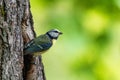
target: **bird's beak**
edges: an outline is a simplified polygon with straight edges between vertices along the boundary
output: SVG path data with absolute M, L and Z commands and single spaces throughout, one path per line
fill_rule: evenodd
M 60 32 L 58 33 L 61 35 L 64 33 Z

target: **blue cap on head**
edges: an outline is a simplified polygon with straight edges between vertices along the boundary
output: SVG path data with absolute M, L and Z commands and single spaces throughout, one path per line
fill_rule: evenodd
M 64 34 L 62 32 L 57 29 L 53 29 L 47 32 L 48 36 L 52 39 L 56 39 L 60 36 L 58 35 Z

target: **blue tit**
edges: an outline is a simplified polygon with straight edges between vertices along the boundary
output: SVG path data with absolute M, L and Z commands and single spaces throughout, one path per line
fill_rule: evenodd
M 60 31 L 56 29 L 53 29 L 49 31 L 42 35 L 41 35 L 27 43 L 27 45 L 26 43 L 24 48 L 23 52 L 24 50 L 24 55 L 31 54 L 29 55 L 39 56 L 40 55 L 49 49 L 50 49 L 53 44 L 54 44 L 55 40 L 57 40 L 60 34 L 61 36 L 62 32 L 60 32 Z

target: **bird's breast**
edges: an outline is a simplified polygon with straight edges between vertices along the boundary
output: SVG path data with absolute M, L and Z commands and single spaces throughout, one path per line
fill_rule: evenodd
M 52 41 L 53 45 L 57 42 L 56 41 L 54 38 Z

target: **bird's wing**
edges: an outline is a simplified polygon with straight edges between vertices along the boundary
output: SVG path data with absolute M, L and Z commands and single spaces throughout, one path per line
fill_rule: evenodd
M 41 50 L 46 50 L 50 48 L 52 45 L 52 40 L 45 34 L 43 35 L 37 36 L 39 37 L 34 40 L 36 45 L 37 44 L 38 44 L 42 47 L 44 48 Z
M 30 47 L 32 44 L 33 46 L 34 40 L 32 39 L 31 41 L 26 44 L 25 43 L 24 49 L 26 49 Z
M 52 44 L 49 38 L 47 37 L 49 36 L 43 35 L 40 36 L 32 40 L 28 43 L 25 45 L 24 51 L 25 55 L 28 54 L 37 53 L 35 52 L 40 52 L 44 51 L 48 49 L 52 46 Z

